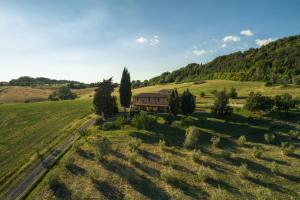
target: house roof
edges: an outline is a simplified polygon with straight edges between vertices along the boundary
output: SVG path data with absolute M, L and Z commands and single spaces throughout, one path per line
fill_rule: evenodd
M 136 95 L 133 97 L 146 98 L 152 97 L 161 98 L 167 98 L 171 95 L 168 93 L 141 93 Z

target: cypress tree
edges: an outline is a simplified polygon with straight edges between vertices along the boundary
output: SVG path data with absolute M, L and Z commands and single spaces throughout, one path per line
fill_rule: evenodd
M 124 111 L 126 111 L 126 107 L 127 108 L 130 106 L 132 94 L 131 89 L 131 84 L 130 75 L 128 71 L 125 67 L 123 71 L 121 80 L 120 85 L 119 94 L 120 92 L 120 105 L 124 107 Z
M 196 107 L 195 102 L 195 97 L 190 93 L 188 89 L 187 89 L 183 94 L 181 98 L 181 110 L 183 115 L 185 115 L 192 114 L 195 110 Z
M 169 109 L 171 113 L 175 116 L 180 112 L 180 97 L 179 97 L 177 89 L 175 88 L 172 92 L 169 99 Z
M 104 80 L 98 84 L 98 89 L 97 87 L 93 102 L 96 114 L 101 115 L 105 118 L 105 117 L 109 117 L 113 115 L 116 111 L 116 99 L 113 95 L 112 97 L 112 93 L 114 90 L 114 86 L 112 82 L 112 78 L 111 78 L 107 80 Z

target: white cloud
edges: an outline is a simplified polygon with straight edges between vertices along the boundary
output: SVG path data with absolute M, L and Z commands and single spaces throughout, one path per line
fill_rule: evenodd
M 144 44 L 148 42 L 148 40 L 142 36 L 136 39 L 136 41 L 137 43 Z
M 269 38 L 267 39 L 256 39 L 255 41 L 258 46 L 263 46 L 269 44 L 271 42 L 276 40 L 276 38 Z
M 194 50 L 193 53 L 198 56 L 208 53 L 208 51 L 202 50 Z
M 241 40 L 238 36 L 230 35 L 229 36 L 225 36 L 223 39 L 224 42 L 237 42 Z
M 159 38 L 156 34 L 151 40 L 150 38 L 150 43 L 148 43 L 152 46 L 155 46 L 159 44 L 160 42 Z
M 226 45 L 225 43 L 221 45 L 222 48 L 226 48 L 227 47 L 227 43 Z
M 247 29 L 249 30 L 243 30 L 239 33 L 242 35 L 249 36 L 253 36 L 254 34 L 251 30 Z

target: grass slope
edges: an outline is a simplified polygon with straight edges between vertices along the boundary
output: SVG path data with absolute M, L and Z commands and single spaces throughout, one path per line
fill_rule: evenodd
M 194 162 L 191 158 L 192 152 L 182 147 L 185 135 L 185 129 L 174 124 L 172 126 L 165 124 L 163 118 L 159 118 L 159 124 L 151 131 L 139 130 L 127 125 L 123 130 L 103 131 L 94 127 L 86 138 L 82 138 L 73 148 L 45 178 L 29 196 L 28 199 L 140 199 L 263 199 L 300 199 L 300 149 L 298 148 L 294 155 L 290 157 L 283 155 L 279 147 L 279 142 L 287 140 L 287 131 L 296 126 L 295 122 L 300 119 L 298 114 L 286 120 L 282 119 L 258 118 L 249 120 L 249 112 L 239 112 L 226 120 L 218 118 L 210 113 L 199 113 L 194 115 L 194 125 L 200 129 L 201 133 L 200 140 L 196 148 L 202 151 L 200 158 Z M 99 137 L 109 137 L 113 144 L 113 150 L 104 162 L 98 163 L 96 155 L 96 150 L 92 143 Z M 137 152 L 137 157 L 130 162 L 131 157 L 128 148 L 128 142 L 133 138 L 141 139 L 142 143 Z M 262 135 L 268 132 L 270 127 L 276 127 L 276 130 L 281 132 L 273 144 L 266 144 Z M 220 147 L 214 148 L 210 146 L 210 139 L 213 135 L 221 137 Z M 239 168 L 244 163 L 248 165 L 248 178 L 239 177 Z M 257 146 L 263 148 L 263 154 L 260 159 L 253 156 L 253 146 Z M 239 145 L 237 140 L 240 135 L 245 135 L 247 139 L 246 145 Z M 272 161 L 279 165 L 279 170 L 277 174 L 271 172 Z M 163 150 L 158 144 L 160 139 L 166 140 L 166 146 Z M 48 180 L 56 176 L 59 180 L 50 186 Z M 201 180 L 204 176 L 198 174 L 202 172 L 207 172 L 207 180 Z M 231 156 L 225 156 L 225 152 L 230 152 Z
M 1 139 L 0 146 L 0 194 L 10 186 L 11 188 L 13 182 L 17 180 L 25 169 L 29 167 L 32 163 L 38 159 L 37 154 L 42 154 L 61 141 L 77 127 L 78 127 L 80 121 L 91 112 L 91 105 L 90 101 L 73 100 L 73 101 L 48 102 L 13 104 L 4 104 L 0 105 L 0 135 Z

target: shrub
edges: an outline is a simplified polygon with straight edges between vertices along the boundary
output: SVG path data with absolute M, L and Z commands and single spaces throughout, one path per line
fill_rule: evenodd
M 71 91 L 72 90 L 68 87 L 64 86 L 62 87 L 61 87 L 55 91 L 50 95 L 49 94 L 49 99 L 52 100 L 71 100 L 77 98 L 77 95 Z
M 222 153 L 222 157 L 224 157 L 226 159 L 230 159 L 232 156 L 231 152 L 228 150 L 223 150 Z
M 295 75 L 293 78 L 293 83 L 296 85 L 300 85 L 300 75 Z
M 103 125 L 99 127 L 103 130 L 112 130 L 120 128 L 119 126 L 118 128 L 114 122 L 105 122 L 102 124 Z
M 289 132 L 289 136 L 294 139 L 298 139 L 300 135 L 300 132 L 297 130 L 290 130 Z
M 289 143 L 290 142 L 281 142 L 281 150 L 283 154 L 288 156 L 293 154 L 295 150 L 295 146 L 294 145 Z
M 128 143 L 129 152 L 130 151 L 137 151 L 140 146 L 141 146 L 142 142 L 141 140 L 136 138 L 132 138 Z
M 266 81 L 264 85 L 267 86 L 265 87 L 272 86 L 273 85 L 271 81 L 267 81 L 267 83 Z
M 195 147 L 198 142 L 199 138 L 199 130 L 195 127 L 192 126 L 188 128 L 187 127 L 186 132 L 185 136 L 186 136 L 183 146 L 186 148 L 191 148 Z
M 280 95 L 276 95 L 275 98 L 275 105 L 277 110 L 287 112 L 291 110 L 289 109 L 295 108 L 296 104 L 295 100 L 293 100 L 292 95 L 291 95 L 287 93 Z
M 156 118 L 152 117 L 153 116 L 148 116 L 146 113 L 142 112 L 141 113 L 134 116 L 132 120 L 132 122 L 133 126 L 134 126 L 138 129 L 152 130 L 150 129 L 154 127 L 152 126 L 155 126 L 156 122 Z
M 136 162 L 138 155 L 138 151 L 134 149 L 132 150 L 131 150 L 127 153 L 128 159 L 128 160 L 132 165 L 135 161 Z
M 229 106 L 229 99 L 225 89 L 215 94 L 216 98 L 214 102 L 212 108 L 211 106 L 211 111 L 216 114 L 225 116 L 226 115 L 230 115 L 233 111 L 232 107 Z
M 159 140 L 158 146 L 161 148 L 159 149 L 163 151 L 164 149 L 165 151 L 166 145 L 166 144 L 164 140 Z
M 270 144 L 271 143 L 274 141 L 275 137 L 276 136 L 272 133 L 268 133 L 264 135 L 264 138 L 266 142 Z
M 174 115 L 171 115 L 169 114 L 164 116 L 165 124 L 169 124 L 168 125 L 172 124 L 173 121 L 174 123 L 175 119 Z
M 205 92 L 201 91 L 203 92 L 200 92 L 200 97 L 205 97 Z
M 102 117 L 97 117 L 95 121 L 95 125 L 101 125 L 105 122 Z
M 168 183 L 171 183 L 176 181 L 176 177 L 174 176 L 175 172 L 174 171 L 171 167 L 167 167 L 167 168 L 162 169 L 160 173 L 160 176 L 162 180 Z
M 61 185 L 61 183 L 60 183 L 58 175 L 54 174 L 50 176 L 48 180 L 48 183 L 51 189 L 56 189 L 60 187 Z
M 244 136 L 240 136 L 237 142 L 238 142 L 239 145 L 242 146 L 246 144 L 247 140 L 245 136 L 243 135 Z
M 273 161 L 270 166 L 270 169 L 273 174 L 278 174 L 279 172 L 279 168 L 278 164 L 274 161 Z
M 102 138 L 97 139 L 94 144 L 96 149 L 96 156 L 99 162 L 103 161 L 108 154 L 110 153 L 111 149 L 111 141 L 105 137 L 100 137 Z
M 257 92 L 258 93 L 250 92 L 249 96 L 246 100 L 246 102 L 244 106 L 245 108 L 246 109 L 250 111 L 267 111 L 271 110 L 274 104 L 274 101 L 269 97 L 261 95 L 261 93 Z
M 237 98 L 238 95 L 236 89 L 233 87 L 232 86 L 228 94 L 228 97 L 233 99 Z
M 216 148 L 219 147 L 220 139 L 220 137 L 214 136 L 213 136 L 210 141 L 211 141 L 212 145 L 211 143 L 212 147 Z
M 194 149 L 191 154 L 191 157 L 194 162 L 196 162 L 200 160 L 201 160 L 202 156 L 202 154 L 201 150 L 198 150 Z
M 240 178 L 247 178 L 248 176 L 248 168 L 247 164 L 244 163 L 242 164 L 241 165 L 238 170 L 239 171 L 237 171 Z
M 118 116 L 114 122 L 115 127 L 119 127 L 123 128 L 126 123 L 127 125 L 128 120 L 127 122 L 127 117 L 125 116 L 119 116 L 119 118 Z
M 253 156 L 257 158 L 261 158 L 262 156 L 263 151 L 260 147 L 254 146 L 253 149 Z
M 196 172 L 198 180 L 201 182 L 205 182 L 212 174 L 212 170 L 210 168 L 206 168 L 203 166 L 199 168 L 198 168 L 197 172 Z
M 181 126 L 184 127 L 192 126 L 194 123 L 194 119 L 190 116 L 182 116 L 181 121 Z

